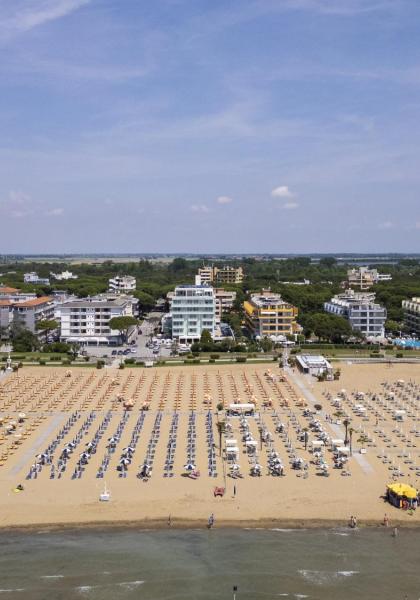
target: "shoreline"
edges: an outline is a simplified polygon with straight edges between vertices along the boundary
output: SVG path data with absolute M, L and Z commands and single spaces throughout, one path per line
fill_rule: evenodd
M 81 530 L 96 531 L 101 530 L 117 531 L 138 530 L 142 531 L 183 530 L 208 530 L 206 521 L 202 519 L 197 520 L 179 519 L 172 517 L 170 526 L 167 519 L 151 519 L 116 521 L 98 521 L 58 523 L 34 523 L 0 526 L 0 534 L 13 533 L 28 533 L 32 532 L 43 533 L 80 532 Z M 344 529 L 352 531 L 347 522 L 335 519 L 278 519 L 240 520 L 216 519 L 215 526 L 211 529 L 263 530 L 267 531 L 274 530 L 323 530 Z M 357 529 L 379 529 L 392 531 L 395 526 L 400 529 L 413 530 L 420 529 L 420 523 L 416 521 L 404 521 L 400 519 L 391 519 L 391 525 L 386 528 L 381 520 L 359 520 Z

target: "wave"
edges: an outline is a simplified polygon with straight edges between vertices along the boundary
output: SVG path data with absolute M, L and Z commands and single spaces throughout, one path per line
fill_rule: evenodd
M 25 588 L 16 588 L 14 589 L 0 589 L 0 593 L 8 593 L 21 592 L 25 591 Z
M 144 584 L 144 580 L 135 580 L 137 581 L 125 582 L 121 582 L 116 584 L 114 584 L 119 586 L 130 590 L 135 588 L 143 584 Z
M 40 576 L 40 578 L 45 579 L 55 579 L 64 578 L 64 575 L 60 574 L 56 574 L 58 575 L 44 575 Z
M 270 531 L 281 532 L 289 533 L 302 532 L 307 530 L 303 528 L 271 528 Z
M 298 570 L 298 573 L 307 581 L 315 585 L 325 585 L 330 583 L 335 580 L 346 577 L 350 577 L 359 573 L 359 571 L 332 571 L 334 572 L 326 571 L 304 570 Z

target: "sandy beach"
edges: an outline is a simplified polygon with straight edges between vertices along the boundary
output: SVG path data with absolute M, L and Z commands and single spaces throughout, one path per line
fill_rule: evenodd
M 113 370 L 73 369 L 70 377 L 63 368 L 25 368 L 0 380 L 0 411 L 3 422 L 0 433 L 0 527 L 126 526 L 159 527 L 205 527 L 209 514 L 214 513 L 217 525 L 249 527 L 301 527 L 346 524 L 350 515 L 356 515 L 360 524 L 380 524 L 386 512 L 392 524 L 420 526 L 420 510 L 410 514 L 384 503 L 382 496 L 393 476 L 416 487 L 420 476 L 418 399 L 420 392 L 420 376 L 417 365 L 368 365 L 342 364 L 340 381 L 319 383 L 312 377 L 289 371 L 285 373 L 274 365 L 220 365 Z M 316 434 L 309 430 L 308 449 L 296 438 L 309 423 L 303 412 L 319 402 L 323 408 L 316 417 L 330 438 L 344 437 L 343 418 L 336 417 L 337 409 L 333 404 L 340 395 L 341 409 L 351 418 L 353 454 L 345 467 L 352 475 L 344 477 L 341 470 L 333 468 L 332 453 L 327 445 L 324 454 L 330 476 L 322 476 L 310 450 Z M 237 416 L 228 418 L 229 430 L 219 446 L 217 405 L 252 401 L 256 402 L 256 415 L 247 419 L 250 434 L 257 443 L 257 458 L 248 455 Z M 235 438 L 240 452 L 236 459 L 242 478 L 231 478 L 225 451 L 225 437 Z M 268 473 L 268 453 L 276 451 L 284 466 L 284 477 L 274 477 Z M 188 440 L 194 444 L 194 466 L 199 475 L 195 480 L 186 474 Z M 126 473 L 117 470 L 125 447 L 134 447 Z M 75 448 L 65 462 L 65 470 L 60 473 L 60 457 L 66 445 L 75 439 Z M 137 478 L 147 457 L 152 463 L 152 476 L 144 480 Z M 291 469 L 290 456 L 298 456 L 308 466 L 304 472 Z M 80 473 L 77 464 L 91 442 L 96 446 Z M 54 447 L 46 464 L 31 468 L 48 447 Z M 262 477 L 252 477 L 249 472 L 256 461 L 262 466 Z M 271 441 L 261 443 L 258 425 L 270 434 Z M 110 493 L 110 502 L 98 502 L 105 485 Z M 404 421 L 397 423 L 394 419 L 395 410 L 404 410 Z M 214 497 L 214 487 L 225 487 L 224 497 Z M 279 422 L 285 426 L 283 433 L 275 432 Z M 133 404 L 129 411 L 124 410 L 123 401 Z M 24 490 L 16 493 L 16 485 L 23 484 Z M 109 439 L 117 439 L 111 452 Z M 359 453 L 362 444 L 367 453 Z M 365 442 L 358 441 L 364 434 Z

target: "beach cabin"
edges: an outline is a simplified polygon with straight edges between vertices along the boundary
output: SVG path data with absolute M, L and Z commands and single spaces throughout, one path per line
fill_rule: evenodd
M 255 410 L 255 406 L 251 403 L 246 403 L 236 404 L 234 403 L 229 405 L 227 412 L 228 416 L 242 416 L 240 415 L 250 416 L 254 415 Z
M 343 447 L 344 445 L 344 440 L 340 439 L 332 439 L 331 442 L 332 449 L 333 451 L 337 451 L 339 447 Z

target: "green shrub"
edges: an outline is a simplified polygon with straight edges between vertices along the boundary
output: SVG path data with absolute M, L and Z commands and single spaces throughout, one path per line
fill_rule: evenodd
M 145 362 L 143 361 L 137 361 L 136 364 L 140 366 L 145 366 Z
M 61 361 L 61 364 L 64 365 L 71 365 L 71 361 L 67 359 L 65 359 Z
M 211 358 L 210 358 L 208 362 L 212 364 L 213 364 L 217 361 L 215 359 Z
M 397 357 L 395 358 L 402 358 L 404 357 L 403 352 L 397 352 L 395 356 Z
M 220 355 L 218 354 L 210 354 L 210 359 L 214 361 L 220 358 Z
M 135 364 L 135 358 L 131 358 L 133 357 L 129 358 L 126 358 L 124 361 L 124 363 L 129 365 L 131 364 Z
M 44 366 L 46 365 L 46 360 L 42 359 L 39 359 L 38 361 L 39 365 Z
M 96 368 L 98 369 L 102 369 L 104 367 L 105 363 L 103 360 L 97 360 L 96 364 Z
M 247 361 L 247 357 L 245 356 L 238 356 L 240 357 L 236 357 L 236 362 L 239 363 L 246 363 Z
M 125 364 L 123 363 L 122 362 L 119 366 L 119 369 L 124 369 L 125 368 Z
M 85 362 L 89 362 L 90 357 L 88 356 L 84 356 L 84 358 Z

